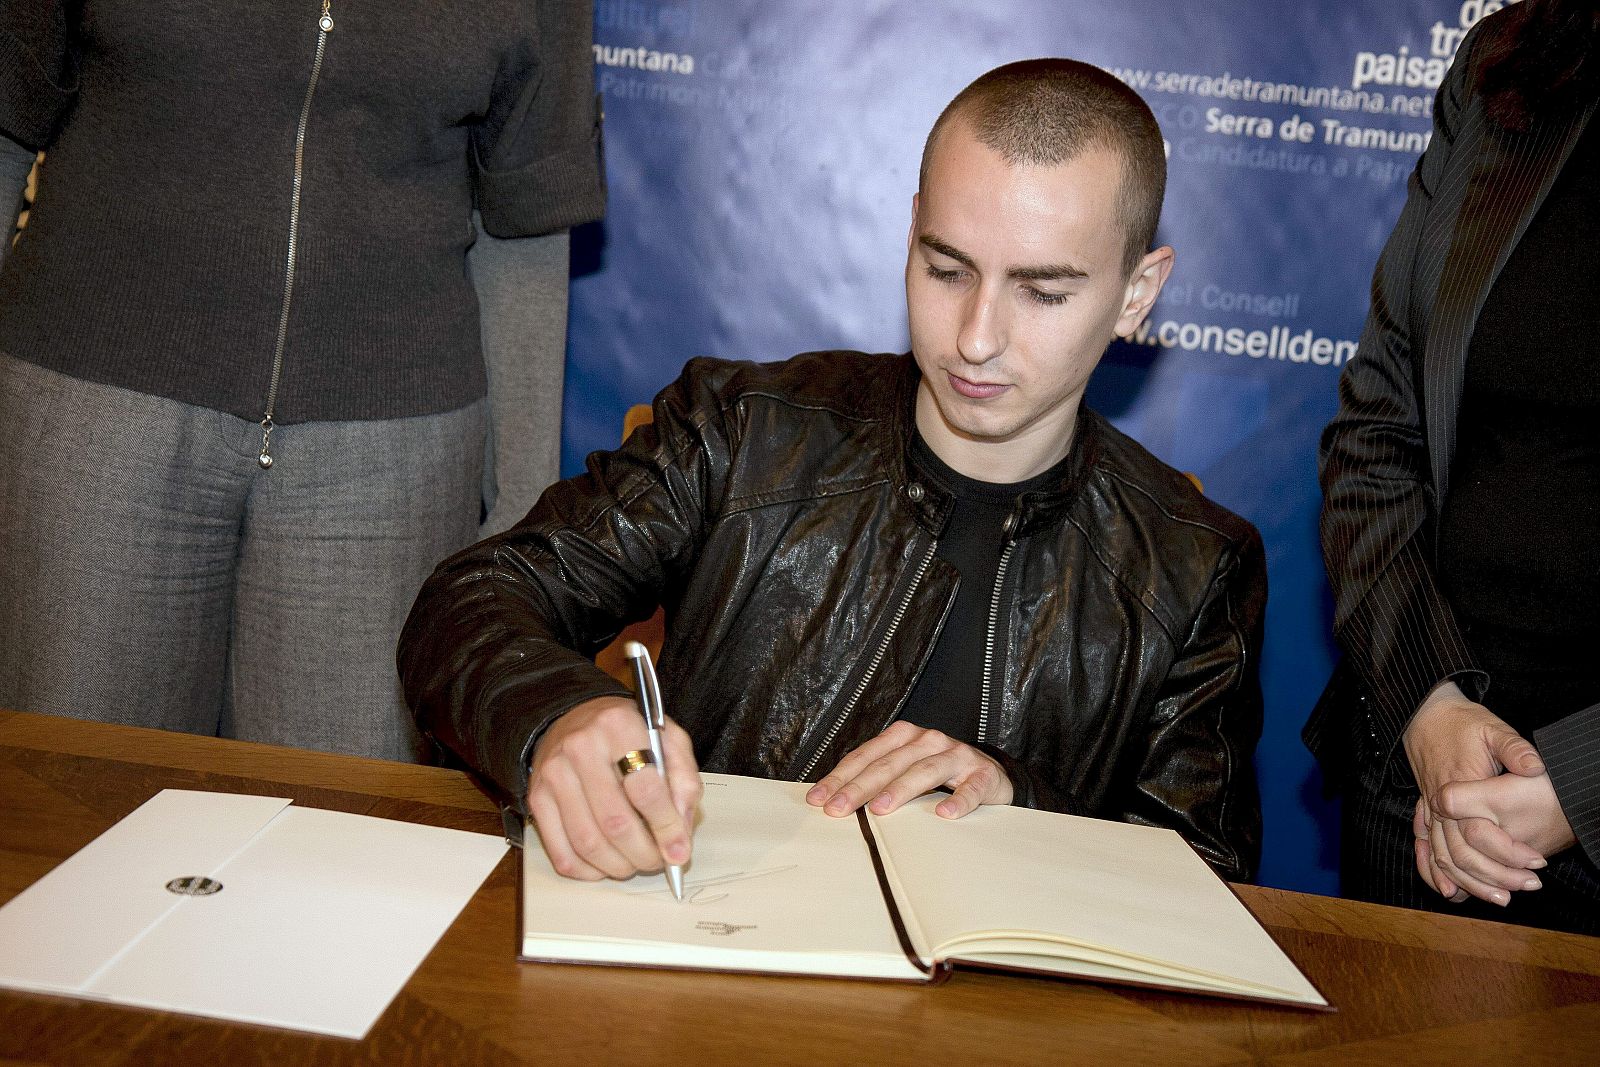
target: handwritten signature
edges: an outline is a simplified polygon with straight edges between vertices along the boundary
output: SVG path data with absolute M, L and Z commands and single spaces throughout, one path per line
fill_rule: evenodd
M 717 888 L 741 882 L 783 873 L 796 869 L 797 864 L 787 864 L 750 872 L 732 872 L 726 875 L 698 880 L 686 880 L 683 902 L 687 904 L 708 905 L 724 900 L 730 895 L 726 892 L 712 892 Z M 670 888 L 633 891 L 628 894 L 636 896 L 670 894 Z

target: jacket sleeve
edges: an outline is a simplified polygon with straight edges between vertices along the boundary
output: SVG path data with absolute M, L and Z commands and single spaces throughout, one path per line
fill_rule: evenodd
M 497 237 L 537 236 L 598 219 L 603 214 L 605 201 L 599 101 L 593 92 L 592 5 L 588 0 L 536 0 L 537 25 L 517 49 L 504 58 L 492 95 L 490 110 L 471 136 L 471 160 L 477 205 L 487 232 Z
M 76 57 L 73 41 L 79 0 L 0 0 L 0 132 L 30 149 L 43 150 L 53 138 L 76 96 Z
M 1420 350 L 1418 295 L 1412 292 L 1421 236 L 1442 183 L 1466 180 L 1461 168 L 1448 167 L 1463 121 L 1483 121 L 1481 109 L 1466 109 L 1471 36 L 1436 97 L 1433 137 L 1409 180 L 1406 204 L 1375 268 L 1369 312 L 1354 359 L 1340 378 L 1340 409 L 1322 435 L 1319 468 L 1324 497 L 1321 526 L 1324 557 L 1335 600 L 1334 632 L 1370 696 L 1371 725 L 1380 753 L 1392 754 L 1407 723 L 1424 696 L 1439 682 L 1453 677 L 1469 695 L 1480 698 L 1487 679 L 1472 659 L 1452 610 L 1440 592 L 1431 564 L 1430 467 L 1421 408 L 1416 388 Z
M 715 388 L 703 362 L 695 360 L 654 402 L 655 422 L 634 432 L 620 450 L 590 455 L 586 474 L 550 487 L 527 518 L 506 533 L 477 544 L 442 563 L 423 586 L 400 637 L 397 658 L 406 695 L 422 733 L 456 753 L 523 810 L 531 749 L 542 730 L 567 710 L 589 698 L 630 693 L 594 665 L 591 658 L 627 624 L 646 617 L 685 580 L 707 530 L 708 514 L 721 497 L 731 448 Z
M 1174 828 L 1227 880 L 1248 881 L 1254 877 L 1260 857 L 1261 813 L 1254 758 L 1263 723 L 1259 668 L 1267 590 L 1264 550 L 1259 536 L 1252 527 L 1247 538 L 1222 555 L 1180 650 L 1167 675 L 1147 728 L 1148 732 L 1124 809 L 1117 816 L 1125 821 Z
M 1535 731 L 1534 741 L 1545 763 L 1561 807 L 1573 829 L 1579 845 L 1592 864 L 1600 865 L 1600 704 L 1575 713 Z

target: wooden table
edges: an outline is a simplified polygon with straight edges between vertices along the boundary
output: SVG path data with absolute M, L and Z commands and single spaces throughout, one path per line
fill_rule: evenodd
M 61 1064 L 494 1064 L 545 1063 L 822 1064 L 1175 1063 L 1185 1067 L 1219 1064 L 1600 1063 L 1600 940 L 1246 886 L 1239 895 L 1340 1011 L 1323 1014 L 1059 981 L 960 973 L 942 987 L 527 964 L 514 961 L 515 873 L 510 857 L 496 870 L 364 1041 L 355 1042 L 68 999 L 0 991 L 0 1062 Z M 308 805 L 498 834 L 496 809 L 465 775 L 452 771 L 0 711 L 0 902 L 8 900 L 164 786 L 282 795 Z

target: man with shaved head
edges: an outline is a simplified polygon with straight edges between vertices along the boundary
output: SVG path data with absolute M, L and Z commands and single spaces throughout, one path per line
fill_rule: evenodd
M 1041 59 L 1007 65 L 978 78 L 947 107 L 929 134 L 912 208 L 905 277 L 912 352 L 902 356 L 821 351 L 766 365 L 697 358 L 654 402 L 654 421 L 613 452 L 591 455 L 586 474 L 552 487 L 520 525 L 443 563 L 421 592 L 399 647 L 403 680 L 423 731 L 461 756 L 534 823 L 555 870 L 578 879 L 621 878 L 689 859 L 700 769 L 808 781 L 819 817 L 890 811 L 928 790 L 948 790 L 937 813 L 957 819 L 983 804 L 1010 804 L 1174 828 L 1227 879 L 1251 878 L 1259 855 L 1260 811 L 1252 760 L 1262 721 L 1257 666 L 1266 593 L 1260 536 L 1081 403 L 1089 378 L 1111 339 L 1130 336 L 1147 315 L 1173 265 L 1171 248 L 1151 248 L 1165 186 L 1161 132 L 1145 103 L 1104 71 L 1067 59 Z M 661 606 L 668 616 L 660 679 L 669 712 L 665 779 L 618 768 L 619 758 L 649 748 L 633 696 L 589 661 L 626 624 Z

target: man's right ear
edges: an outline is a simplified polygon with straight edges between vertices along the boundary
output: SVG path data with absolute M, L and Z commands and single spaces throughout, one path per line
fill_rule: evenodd
M 911 218 L 908 234 L 907 245 L 909 254 L 915 245 L 917 230 L 917 218 L 920 206 L 920 192 L 913 194 Z

